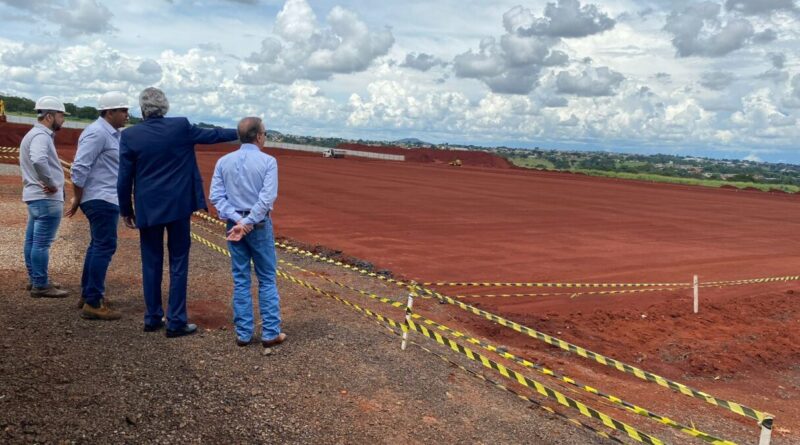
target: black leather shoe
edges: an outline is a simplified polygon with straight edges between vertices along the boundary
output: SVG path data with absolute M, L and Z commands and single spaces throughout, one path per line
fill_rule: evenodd
M 143 328 L 144 333 L 145 332 L 154 332 L 159 330 L 165 326 L 165 324 L 163 321 L 159 321 L 157 324 L 151 325 L 145 324 Z
M 173 330 L 167 329 L 166 332 L 166 338 L 173 338 L 191 335 L 197 332 L 197 325 L 189 323 L 191 324 L 187 324 L 182 328 L 177 330 Z
M 236 345 L 240 347 L 244 347 L 249 345 L 253 343 L 253 339 L 247 340 L 247 341 L 236 338 Z

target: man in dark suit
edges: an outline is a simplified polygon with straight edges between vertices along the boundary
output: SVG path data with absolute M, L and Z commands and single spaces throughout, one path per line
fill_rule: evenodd
M 142 262 L 143 290 L 145 303 L 144 330 L 150 333 L 164 327 L 161 290 L 163 259 L 163 236 L 166 229 L 168 240 L 170 281 L 166 333 L 167 338 L 193 334 L 198 327 L 187 322 L 186 298 L 190 241 L 190 219 L 193 212 L 199 209 L 207 209 L 202 181 L 197 164 L 194 148 L 195 144 L 210 144 L 235 140 L 239 137 L 235 129 L 203 129 L 189 123 L 188 119 L 180 117 L 165 118 L 169 105 L 163 91 L 152 87 L 142 90 L 139 100 L 144 121 L 123 131 L 120 144 L 119 174 L 117 188 L 121 216 L 126 226 L 139 229 Z M 132 203 L 132 193 L 135 204 L 135 213 Z

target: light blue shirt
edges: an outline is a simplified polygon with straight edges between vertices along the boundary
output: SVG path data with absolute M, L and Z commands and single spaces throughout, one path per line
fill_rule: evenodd
M 209 197 L 221 218 L 244 224 L 255 224 L 264 220 L 272 209 L 278 190 L 278 173 L 277 162 L 274 157 L 260 151 L 259 147 L 253 144 L 243 144 L 239 149 L 220 158 L 216 164 L 210 187 Z M 248 215 L 243 218 L 239 211 L 250 211 Z
M 118 206 L 117 182 L 119 167 L 119 144 L 121 133 L 118 129 L 114 129 L 104 118 L 101 117 L 84 129 L 79 138 L 77 152 L 70 172 L 73 184 L 83 189 L 81 203 L 91 200 L 102 200 Z
M 23 201 L 28 202 L 41 199 L 46 199 L 60 201 L 64 201 L 64 173 L 54 143 L 54 132 L 40 123 L 36 123 L 24 137 L 20 144 L 20 166 L 23 183 Z M 47 193 L 42 189 L 42 184 L 55 188 L 56 193 Z

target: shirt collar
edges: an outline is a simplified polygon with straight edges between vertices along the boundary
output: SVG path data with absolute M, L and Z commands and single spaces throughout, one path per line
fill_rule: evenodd
M 257 145 L 250 143 L 245 143 L 241 145 L 240 149 L 243 150 L 255 150 L 260 151 L 259 147 Z
M 113 136 L 117 136 L 121 132 L 117 129 L 116 129 L 112 126 L 102 117 L 101 117 L 96 121 L 100 123 L 100 126 L 110 133 Z
M 40 128 L 40 129 L 45 131 L 48 135 L 52 136 L 54 135 L 54 131 L 49 128 L 38 122 L 34 124 L 34 127 Z

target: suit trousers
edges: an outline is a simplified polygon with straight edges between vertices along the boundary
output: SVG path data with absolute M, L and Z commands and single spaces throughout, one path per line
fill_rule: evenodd
M 181 330 L 187 323 L 187 312 L 186 301 L 190 242 L 190 217 L 170 222 L 169 223 L 140 228 L 140 243 L 142 263 L 143 288 L 145 304 L 144 325 L 149 326 L 155 326 L 159 324 L 164 315 L 161 290 L 164 253 L 164 232 L 167 231 L 167 246 L 169 254 L 169 272 L 170 278 L 167 317 L 167 330 Z

